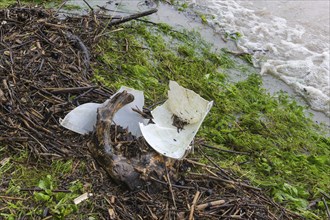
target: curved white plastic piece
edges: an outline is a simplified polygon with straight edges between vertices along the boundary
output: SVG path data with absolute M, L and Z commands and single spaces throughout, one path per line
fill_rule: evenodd
M 162 155 L 176 159 L 181 159 L 186 156 L 190 149 L 190 144 L 200 127 L 204 119 L 213 105 L 213 101 L 210 102 L 204 99 L 193 91 L 186 89 L 174 81 L 170 81 L 169 85 L 170 89 L 168 93 L 168 100 L 162 105 L 157 107 L 151 112 L 153 116 L 155 124 L 143 125 L 145 124 L 140 123 L 140 127 L 142 134 L 151 147 Z M 182 130 L 178 130 L 177 127 L 173 126 L 173 115 L 178 116 L 183 121 L 188 123 Z
M 131 110 L 133 108 L 137 108 L 142 110 L 144 103 L 144 95 L 142 91 L 132 89 L 128 87 L 122 86 L 117 92 L 102 104 L 92 103 L 86 103 L 77 107 L 71 111 L 66 115 L 64 119 L 60 119 L 60 124 L 64 127 L 77 133 L 82 134 L 86 134 L 93 131 L 96 125 L 97 111 L 99 107 L 103 106 L 115 95 L 125 90 L 134 96 L 134 101 L 126 105 L 122 108 L 115 114 L 113 119 L 114 123 L 128 129 L 129 132 L 136 136 L 141 136 L 141 132 L 139 127 L 139 123 L 144 123 L 144 119 L 137 113 Z
M 98 108 L 102 106 L 102 104 L 92 103 L 86 103 L 77 107 L 71 111 L 66 115 L 64 119 L 60 119 L 59 121 L 61 125 L 62 126 L 70 130 L 80 134 L 86 134 L 94 130 L 94 126 L 95 128 L 97 114 L 96 113 Z
M 141 91 L 133 89 L 128 87 L 122 86 L 116 94 L 121 92 L 125 90 L 134 96 L 134 101 L 126 105 L 117 112 L 114 116 L 113 121 L 118 125 L 119 125 L 124 128 L 128 128 L 129 133 L 130 132 L 137 137 L 141 136 L 142 134 L 139 127 L 139 123 L 144 123 L 145 121 L 143 117 L 139 114 L 133 111 L 132 108 L 136 109 L 136 108 L 142 111 L 144 104 L 144 93 Z M 110 98 L 111 99 L 115 94 Z

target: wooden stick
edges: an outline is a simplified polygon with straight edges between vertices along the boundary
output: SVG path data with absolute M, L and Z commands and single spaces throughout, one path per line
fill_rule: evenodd
M 170 194 L 171 192 L 171 195 L 174 207 L 175 207 L 175 209 L 177 208 L 175 199 L 173 190 L 170 178 L 166 164 L 166 158 L 164 159 L 164 163 L 166 174 L 166 178 L 168 183 Z
M 11 141 L 15 142 L 19 142 L 23 141 L 24 142 L 28 141 L 28 137 L 6 137 L 0 136 L 0 141 L 7 141 L 11 142 Z
M 56 14 L 58 14 L 58 13 L 62 8 L 68 1 L 69 0 L 64 0 L 60 5 L 56 11 L 55 15 Z
M 192 206 L 191 204 L 190 211 L 189 220 L 193 220 L 193 216 L 196 204 L 198 200 L 200 195 L 200 191 L 197 191 L 193 199 Z
M 94 10 L 86 0 L 83 0 L 85 4 L 89 7 L 93 14 Z
M 322 200 L 324 204 L 326 209 L 326 213 L 329 220 L 330 220 L 330 211 L 326 201 L 324 197 L 322 197 Z
M 201 150 L 200 151 L 200 147 L 199 149 L 201 154 L 216 167 L 223 173 L 227 175 L 225 176 L 222 175 L 223 177 L 228 178 L 234 180 L 235 180 L 234 178 L 227 174 L 228 173 L 224 170 L 214 161 Z
M 330 200 L 330 196 L 324 192 L 320 192 L 321 194 L 329 200 Z
M 247 155 L 251 155 L 251 154 L 247 152 L 243 152 L 235 151 L 231 150 L 223 149 L 216 147 L 205 144 L 201 144 L 201 145 L 210 149 L 212 149 L 224 152 L 238 154 Z
M 25 198 L 15 197 L 5 196 L 1 196 L 0 194 L 0 199 L 4 199 L 15 200 L 27 200 Z
M 108 26 L 112 26 L 127 22 L 128 21 L 136 19 L 142 17 L 150 15 L 157 12 L 159 10 L 157 9 L 153 9 L 139 13 L 134 14 L 129 16 L 126 16 L 120 19 L 111 21 Z
M 215 201 L 214 201 L 198 205 L 197 207 L 196 205 L 196 210 L 204 210 L 205 208 L 209 208 L 215 206 L 221 205 L 225 203 L 225 200 L 217 200 Z
M 35 191 L 40 192 L 45 191 L 44 189 L 36 188 L 22 188 L 24 189 L 20 189 L 20 191 L 37 192 Z M 59 189 L 57 190 L 53 190 L 50 192 L 57 193 L 61 193 L 59 192 L 68 193 L 72 193 L 72 192 L 71 190 L 67 190 L 63 189 L 64 190 Z
M 42 88 L 45 90 L 54 94 L 71 93 L 79 93 L 83 91 L 88 91 L 88 90 L 97 88 L 97 86 L 87 86 L 85 87 L 79 87 L 63 88 Z

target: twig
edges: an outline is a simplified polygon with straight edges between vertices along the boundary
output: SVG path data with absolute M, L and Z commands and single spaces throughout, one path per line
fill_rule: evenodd
M 330 220 L 330 211 L 326 201 L 324 197 L 322 197 L 322 200 L 324 204 L 326 209 L 326 213 L 329 220 Z
M 165 157 L 164 162 L 164 163 L 166 174 L 166 178 L 168 183 L 170 194 L 171 192 L 171 195 L 174 207 L 175 207 L 175 209 L 177 208 L 176 203 L 174 196 L 174 194 L 170 178 L 166 164 L 167 159 Z
M 6 141 L 13 142 L 11 141 L 19 142 L 24 141 L 22 142 L 28 141 L 29 138 L 27 137 L 12 137 L 0 136 L 0 141 Z
M 59 14 L 58 13 L 62 8 L 68 1 L 69 0 L 64 0 L 60 5 L 57 10 L 55 14 Z
M 85 87 L 79 87 L 63 88 L 43 88 L 44 90 L 53 93 L 51 94 L 55 94 L 72 93 L 79 93 L 83 91 L 88 91 L 88 90 L 97 88 L 97 86 L 87 86 Z
M 73 41 L 78 47 L 82 52 L 83 54 L 83 60 L 85 68 L 84 71 L 84 75 L 86 78 L 89 69 L 90 67 L 90 53 L 88 49 L 81 39 L 76 35 L 73 34 L 69 32 L 66 33 L 66 34 L 69 40 Z
M 193 216 L 196 204 L 198 200 L 200 195 L 200 191 L 197 191 L 193 199 L 192 206 L 191 204 L 190 211 L 189 220 L 193 220 Z
M 227 172 L 225 171 L 215 162 L 201 150 L 200 149 L 201 154 L 216 167 L 223 173 L 227 175 L 226 176 L 222 175 L 223 177 L 234 180 L 234 178 L 227 174 Z
M 89 7 L 92 12 L 93 14 L 94 12 L 94 10 L 86 0 L 83 0 L 85 4 Z
M 215 206 L 221 205 L 225 203 L 225 200 L 216 200 L 218 201 L 214 201 L 198 205 L 197 207 L 196 205 L 196 210 L 204 210 L 205 208 L 209 208 Z
M 151 24 L 157 26 L 159 25 L 159 23 L 154 22 L 142 19 L 135 19 L 138 21 L 143 22 L 149 24 Z
M 246 155 L 250 155 L 250 153 L 244 152 L 235 151 L 231 150 L 223 149 L 212 146 L 205 144 L 201 144 L 201 145 L 210 149 L 212 149 L 225 152 L 230 153 L 239 154 Z
M 251 55 L 251 54 L 246 52 L 242 52 L 236 51 L 226 50 L 226 52 L 236 56 Z
M 187 186 L 183 186 L 174 184 L 172 184 L 172 188 L 173 187 L 184 189 L 195 189 L 196 187 Z M 150 177 L 150 179 L 156 182 L 160 183 L 164 185 L 168 185 L 166 182 L 159 180 L 153 177 Z M 206 188 L 199 187 L 200 189 L 207 190 Z
M 197 165 L 208 168 L 213 169 L 217 169 L 218 171 L 218 168 L 213 166 L 207 165 L 196 161 L 185 158 L 184 161 L 185 161 L 192 164 Z
M 77 100 L 82 97 L 93 91 L 95 88 L 90 88 L 90 89 L 79 95 L 72 100 L 72 103 L 76 103 Z
M 330 200 L 330 196 L 324 192 L 320 192 L 321 194 L 329 200 Z
M 15 197 L 5 196 L 1 196 L 0 194 L 0 199 L 4 199 L 15 200 L 27 200 L 25 198 Z
M 35 192 L 40 192 L 45 191 L 44 189 L 36 188 L 24 188 L 20 189 L 20 191 Z M 57 193 L 61 193 L 59 192 L 68 193 L 72 193 L 72 191 L 70 190 L 63 190 L 59 189 L 57 190 L 53 190 L 50 192 Z
M 136 19 L 142 17 L 150 15 L 157 12 L 159 10 L 157 9 L 153 9 L 139 13 L 134 14 L 129 16 L 126 16 L 121 19 L 116 20 L 112 21 L 109 23 L 109 27 L 112 26 L 127 22 L 128 21 Z

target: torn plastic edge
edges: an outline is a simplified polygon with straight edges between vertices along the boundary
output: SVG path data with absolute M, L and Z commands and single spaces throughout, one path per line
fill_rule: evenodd
M 165 156 L 176 159 L 181 159 L 185 157 L 191 148 L 190 144 L 198 131 L 203 121 L 213 105 L 213 101 L 208 101 L 204 99 L 194 91 L 184 88 L 174 81 L 170 81 L 169 85 L 170 89 L 168 92 L 168 99 L 164 104 L 157 107 L 151 112 L 153 116 L 155 124 L 146 125 L 146 120 L 140 115 L 132 110 L 132 108 L 142 109 L 144 105 L 144 96 L 142 91 L 137 90 L 127 87 L 122 86 L 117 93 L 110 97 L 110 99 L 116 94 L 125 90 L 133 95 L 135 99 L 132 103 L 127 104 L 114 115 L 114 122 L 122 127 L 127 128 L 134 135 L 138 137 L 142 135 L 151 147 L 159 153 Z M 67 114 L 64 119 L 60 119 L 60 124 L 66 128 L 80 134 L 86 134 L 93 131 L 96 125 L 97 109 L 109 101 L 109 99 L 102 104 L 92 103 L 87 103 L 79 106 Z M 180 118 L 185 124 L 181 130 L 177 127 L 173 125 L 173 116 Z
M 138 137 L 142 135 L 139 127 L 139 123 L 145 123 L 145 121 L 141 115 L 133 111 L 132 108 L 137 108 L 142 110 L 144 103 L 144 98 L 143 91 L 135 90 L 128 87 L 122 86 L 118 91 L 102 104 L 96 103 L 86 103 L 79 106 L 74 109 L 67 114 L 64 119 L 60 119 L 59 121 L 62 126 L 70 130 L 83 135 L 93 131 L 95 127 L 97 118 L 97 109 L 102 106 L 103 106 L 113 97 L 117 94 L 125 90 L 130 93 L 134 96 L 134 101 L 126 105 L 122 108 L 115 114 L 113 119 L 114 123 L 128 129 L 129 132 Z
M 183 159 L 191 149 L 190 144 L 193 140 L 203 121 L 213 105 L 213 101 L 208 101 L 204 99 L 199 95 L 191 90 L 184 88 L 174 81 L 170 81 L 170 89 L 168 93 L 169 97 L 168 99 L 164 104 L 157 107 L 151 112 L 153 116 L 155 124 L 151 124 L 145 125 L 140 122 L 140 127 L 142 134 L 149 145 L 159 153 L 165 156 L 176 159 Z M 180 117 L 186 124 L 181 130 L 173 125 L 173 115 Z

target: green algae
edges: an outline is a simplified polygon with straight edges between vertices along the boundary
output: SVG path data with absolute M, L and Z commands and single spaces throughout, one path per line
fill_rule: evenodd
M 78 208 L 72 201 L 82 193 L 83 189 L 83 185 L 78 179 L 68 182 L 64 180 L 69 178 L 73 171 L 74 164 L 72 160 L 60 160 L 54 161 L 50 164 L 45 164 L 41 161 L 33 160 L 29 155 L 27 151 L 23 151 L 19 154 L 10 156 L 5 148 L 0 148 L 1 162 L 0 166 L 1 186 L 8 185 L 6 192 L 7 195 L 11 195 L 12 198 L 18 198 L 18 200 L 5 200 L 1 201 L 5 207 L 0 206 L 0 219 L 20 219 L 24 218 L 35 219 L 39 219 L 43 214 L 46 207 L 54 219 L 64 219 L 69 216 L 76 215 Z M 53 192 L 53 190 L 60 189 L 66 188 L 72 192 Z M 83 169 L 84 164 L 80 164 L 78 168 Z M 36 186 L 41 190 L 34 190 Z M 30 163 L 32 159 L 34 163 Z
M 240 176 L 248 179 L 255 185 L 267 190 L 274 199 L 294 211 L 307 217 L 319 219 L 325 216 L 325 210 L 320 203 L 309 209 L 309 203 L 321 197 L 320 193 L 329 191 L 330 176 L 327 174 L 330 169 L 330 140 L 323 132 L 321 127 L 313 123 L 311 119 L 305 115 L 305 109 L 284 93 L 279 93 L 274 96 L 267 93 L 262 87 L 262 82 L 260 76 L 254 73 L 249 73 L 246 80 L 236 83 L 228 82 L 228 69 L 241 69 L 226 52 L 217 53 L 211 52 L 212 47 L 201 40 L 197 33 L 189 32 L 180 33 L 163 24 L 156 26 L 147 26 L 134 22 L 125 26 L 124 30 L 112 34 L 99 45 L 98 65 L 94 66 L 95 80 L 104 84 L 115 90 L 124 85 L 145 91 L 147 106 L 165 100 L 169 80 L 174 80 L 183 86 L 193 90 L 208 100 L 214 100 L 214 105 L 197 136 L 207 141 L 211 145 L 225 149 L 246 152 L 250 155 L 235 155 L 215 152 L 207 149 L 207 154 L 215 160 L 223 167 L 232 169 Z

